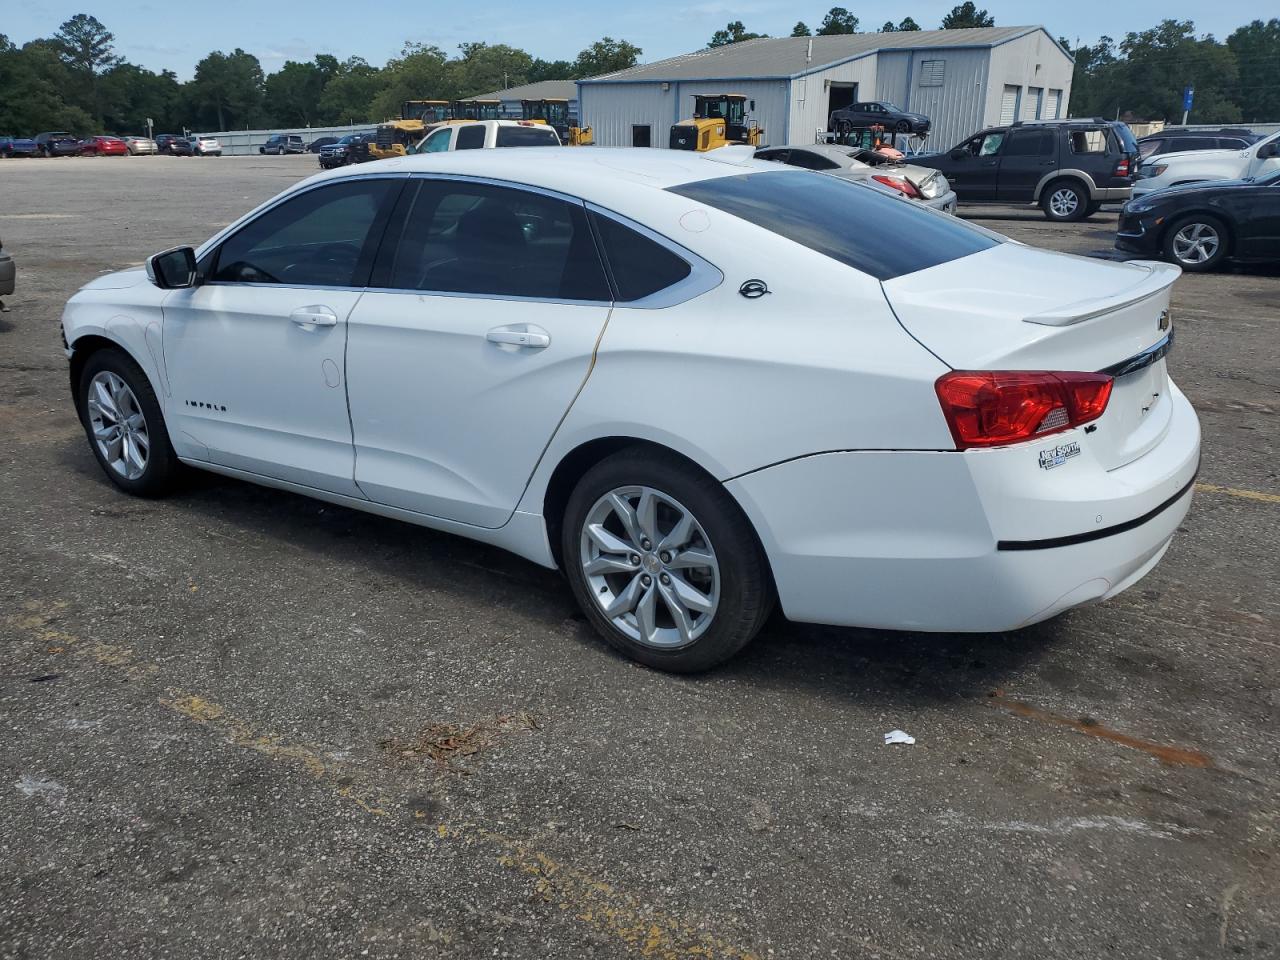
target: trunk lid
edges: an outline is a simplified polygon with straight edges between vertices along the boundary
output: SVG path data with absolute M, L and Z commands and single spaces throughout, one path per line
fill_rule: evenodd
M 1166 432 L 1171 408 L 1164 355 L 1173 339 L 1168 310 L 1172 283 L 1181 272 L 1174 266 L 1156 262 L 1114 263 L 1046 251 L 1015 243 L 1003 243 L 986 251 L 883 282 L 884 293 L 905 329 L 951 368 L 971 370 L 1031 370 L 1109 372 L 1116 376 L 1112 397 L 1089 440 L 1090 447 L 1109 470 L 1132 461 L 1156 445 Z

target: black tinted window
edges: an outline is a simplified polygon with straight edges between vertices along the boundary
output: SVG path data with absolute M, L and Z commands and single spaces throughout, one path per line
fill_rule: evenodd
M 998 242 L 954 217 L 934 213 L 910 201 L 898 199 L 872 188 L 833 177 L 781 171 L 721 177 L 668 188 L 673 192 L 725 211 L 884 281 L 963 257 L 992 247 Z
M 506 126 L 499 127 L 496 138 L 496 147 L 539 146 L 558 146 L 558 139 L 552 127 L 541 125 L 527 127 L 521 126 L 510 127 Z
M 1006 157 L 1021 156 L 1047 157 L 1054 153 L 1055 132 L 1044 129 L 1020 129 L 1014 131 L 1005 145 L 1002 155 Z
M 458 131 L 454 150 L 476 149 L 483 148 L 486 134 L 485 126 L 480 125 L 473 125 L 469 126 L 462 126 Z
M 608 301 L 610 297 L 607 280 L 594 243 L 583 206 L 532 192 L 450 180 L 419 180 L 413 185 L 416 190 L 395 250 L 389 286 L 393 288 L 497 296 L 518 296 L 571 300 Z
M 609 217 L 593 214 L 594 221 L 608 260 L 619 302 L 632 302 L 653 294 L 682 280 L 690 274 L 691 268 L 688 262 L 657 242 Z
M 840 165 L 823 156 L 806 150 L 793 150 L 788 161 L 790 165 L 796 166 L 811 170 L 825 170 L 838 169 Z
M 368 270 L 365 246 L 382 221 L 381 213 L 389 196 L 400 189 L 403 181 L 392 179 L 372 179 L 344 182 L 307 191 L 263 213 L 224 242 L 219 249 L 214 280 L 227 281 L 336 286 L 364 286 Z

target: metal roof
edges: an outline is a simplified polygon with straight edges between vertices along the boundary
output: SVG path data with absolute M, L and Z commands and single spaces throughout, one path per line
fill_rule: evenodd
M 527 99 L 533 100 L 542 99 L 558 99 L 573 100 L 577 98 L 576 80 L 547 80 L 491 92 L 472 99 L 497 99 L 508 101 Z
M 756 79 L 767 78 L 793 78 L 883 50 L 928 48 L 991 47 L 1041 30 L 1048 34 L 1040 25 L 1002 27 L 872 33 L 806 37 L 761 38 L 698 51 L 579 81 L 583 84 L 596 84 L 653 81 Z M 1066 56 L 1054 40 L 1056 48 Z

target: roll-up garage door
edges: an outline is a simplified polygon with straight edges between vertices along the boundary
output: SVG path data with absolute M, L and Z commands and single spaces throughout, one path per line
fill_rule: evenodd
M 1003 89 L 999 124 L 1004 125 L 1009 125 L 1017 119 L 1017 109 L 1021 87 L 1014 85 L 1005 85 Z
M 1047 92 L 1043 112 L 1043 118 L 1048 119 L 1057 119 L 1061 90 L 1050 88 Z

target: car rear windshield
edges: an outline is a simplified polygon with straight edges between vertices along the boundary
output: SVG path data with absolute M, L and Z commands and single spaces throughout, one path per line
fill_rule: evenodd
M 496 139 L 496 147 L 537 146 L 558 146 L 559 142 L 557 136 L 552 128 L 540 125 L 532 127 L 511 127 L 503 126 L 498 128 Z
M 796 170 L 754 173 L 716 178 L 669 187 L 669 191 L 716 208 L 796 242 L 883 281 L 946 263 L 990 248 L 1000 241 L 956 218 L 927 209 L 912 201 L 900 199 L 868 186 L 822 174 Z
M 1139 153 L 1139 148 L 1137 142 L 1128 126 L 1124 124 L 1114 124 L 1113 129 L 1120 142 L 1123 152 L 1130 154 Z

